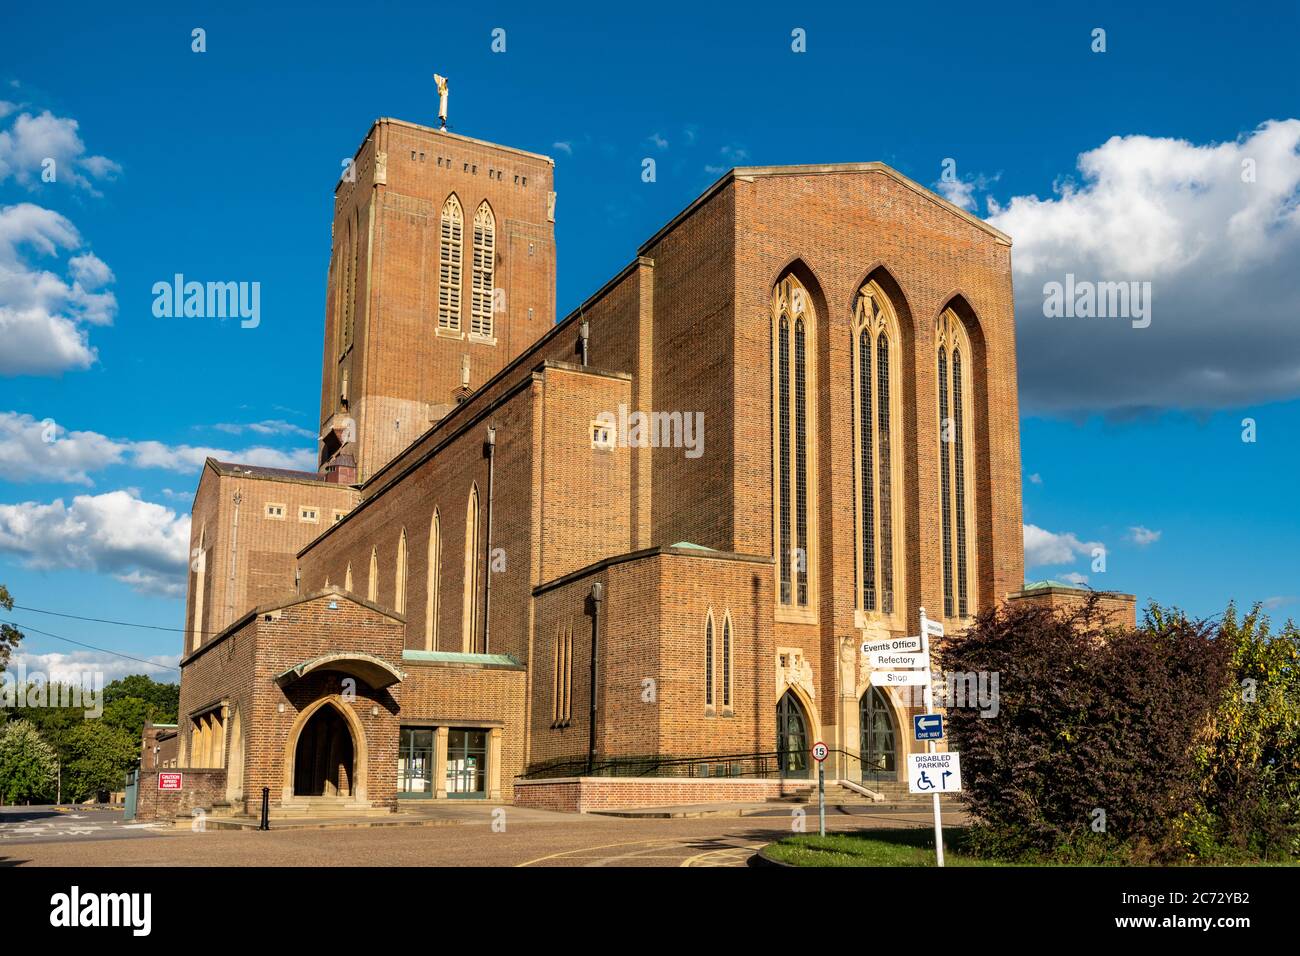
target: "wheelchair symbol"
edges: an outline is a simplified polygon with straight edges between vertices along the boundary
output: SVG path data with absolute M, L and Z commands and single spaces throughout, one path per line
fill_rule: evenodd
M 930 790 L 935 788 L 934 784 L 928 777 L 927 772 L 923 770 L 917 782 L 917 790 Z

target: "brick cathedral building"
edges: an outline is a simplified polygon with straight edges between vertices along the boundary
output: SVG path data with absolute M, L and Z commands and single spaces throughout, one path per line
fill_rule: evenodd
M 553 161 L 546 157 L 388 118 L 373 124 L 336 192 L 324 333 L 319 472 L 299 473 L 208 460 L 195 499 L 176 764 L 205 779 L 208 800 L 253 813 L 265 786 L 275 807 L 394 808 L 402 799 L 472 797 L 566 808 L 755 797 L 809 773 L 808 746 L 819 738 L 831 746 L 830 775 L 878 787 L 903 778 L 913 701 L 871 685 L 862 641 L 916 633 L 919 608 L 957 630 L 984 607 L 1024 593 L 1019 441 L 1009 238 L 881 163 L 734 168 L 643 244 L 628 265 L 568 316 L 556 322 Z

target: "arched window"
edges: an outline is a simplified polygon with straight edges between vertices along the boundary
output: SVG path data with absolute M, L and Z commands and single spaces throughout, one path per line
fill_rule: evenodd
M 473 260 L 472 271 L 471 334 L 491 339 L 493 333 L 493 303 L 495 255 L 495 217 L 489 204 L 484 200 L 475 214 L 473 226 Z
M 395 579 L 395 595 L 393 605 L 394 610 L 400 614 L 404 614 L 406 609 L 407 571 L 407 538 L 405 529 L 403 527 L 399 540 L 398 546 Z
M 378 566 L 377 547 L 373 547 L 370 560 L 368 580 L 367 599 L 372 602 L 376 602 L 378 598 Z
M 428 559 L 426 597 L 425 650 L 435 650 L 437 646 L 437 631 L 439 607 L 441 540 L 439 510 L 435 507 L 431 520 L 430 534 L 428 548 Z
M 971 387 L 972 349 L 963 321 L 950 309 L 946 309 L 939 318 L 937 332 L 937 361 L 942 544 L 941 552 L 945 617 L 965 618 L 974 613 L 974 556 L 971 551 L 972 531 L 973 476 L 967 459 L 973 424 Z
M 350 593 L 354 593 L 352 566 L 349 561 L 345 573 L 344 590 Z M 326 584 L 328 587 L 328 578 Z
M 359 262 L 359 241 L 358 236 L 359 212 L 347 222 L 341 250 L 342 259 L 338 282 L 338 349 L 340 357 L 351 347 L 354 337 L 356 286 L 356 281 Z
M 704 670 L 705 680 L 705 701 L 706 707 L 712 707 L 715 701 L 714 680 L 714 620 L 711 608 L 706 617 L 704 648 L 705 664 Z
M 899 409 L 900 330 L 893 306 L 881 287 L 873 280 L 860 289 L 852 324 L 853 397 L 854 407 L 856 545 L 855 560 L 858 576 L 857 607 L 867 616 L 895 618 L 898 613 L 898 596 L 902 579 L 901 552 L 894 544 L 901 539 L 902 509 L 896 505 L 895 495 L 902 482 L 900 454 L 902 417 Z
M 772 301 L 774 349 L 773 401 L 774 419 L 773 429 L 775 502 L 774 513 L 778 608 L 808 609 L 813 602 L 816 556 L 809 530 L 815 526 L 811 448 L 816 448 L 813 402 L 815 316 L 808 292 L 796 277 L 790 274 L 777 284 Z
M 465 532 L 465 555 L 462 618 L 462 650 L 470 654 L 476 650 L 478 622 L 477 613 L 478 609 L 479 563 L 478 559 L 479 517 L 479 493 L 476 484 L 471 487 L 467 502 Z
M 557 632 L 554 653 L 553 719 L 551 727 L 555 728 L 568 726 L 571 720 L 572 672 L 573 658 L 572 643 L 572 628 L 563 625 Z
M 892 780 L 897 768 L 896 740 L 891 717 L 891 709 L 883 691 L 877 687 L 870 687 L 860 700 L 859 714 L 860 730 L 860 763 L 864 781 Z
M 440 255 L 438 313 L 438 328 L 458 332 L 461 325 L 461 310 L 463 251 L 463 212 L 457 196 L 453 194 L 447 198 L 442 209 Z
M 721 669 L 721 691 L 722 705 L 724 709 L 729 709 L 732 704 L 732 623 L 729 610 L 724 616 L 722 640 Z

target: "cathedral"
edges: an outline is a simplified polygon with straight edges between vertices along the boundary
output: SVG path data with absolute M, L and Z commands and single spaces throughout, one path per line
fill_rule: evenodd
M 194 501 L 179 727 L 147 730 L 143 771 L 185 767 L 190 801 L 256 814 L 266 789 L 272 809 L 389 811 L 409 800 L 478 799 L 565 810 L 770 798 L 810 777 L 812 742 L 828 745 L 827 776 L 882 793 L 903 785 L 916 702 L 899 688 L 873 686 L 862 642 L 916 634 L 920 608 L 952 633 L 999 601 L 1071 599 L 1068 585 L 1025 589 L 1010 239 L 996 229 L 879 162 L 733 168 L 644 242 L 623 268 L 566 317 L 556 318 L 553 159 L 394 118 L 375 121 L 336 188 L 325 312 L 318 471 L 287 471 L 208 459 Z

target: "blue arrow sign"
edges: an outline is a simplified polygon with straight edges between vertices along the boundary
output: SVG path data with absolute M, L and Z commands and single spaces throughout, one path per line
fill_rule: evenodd
M 914 728 L 914 739 L 919 741 L 943 739 L 944 733 L 943 718 L 941 714 L 922 714 L 913 716 Z

